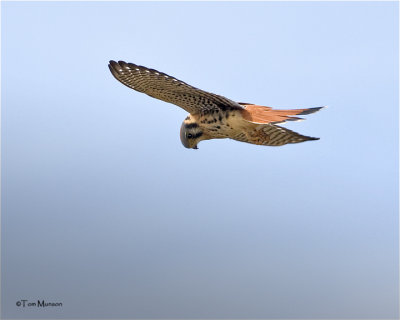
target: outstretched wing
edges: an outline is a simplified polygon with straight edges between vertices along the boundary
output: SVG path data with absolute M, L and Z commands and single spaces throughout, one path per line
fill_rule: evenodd
M 242 106 L 235 102 L 222 96 L 207 92 L 191 86 L 184 82 L 159 71 L 136 65 L 132 63 L 110 61 L 109 66 L 111 72 L 116 79 L 125 85 L 135 90 L 146 94 L 154 98 L 177 105 L 192 114 L 208 112 L 215 110 L 222 110 L 243 109 Z
M 306 141 L 315 140 L 319 140 L 319 138 L 316 138 L 302 135 L 286 128 L 271 124 L 267 124 L 258 126 L 254 129 L 246 132 L 242 132 L 232 138 L 239 141 L 260 145 L 275 146 L 279 146 L 292 143 L 298 143 Z

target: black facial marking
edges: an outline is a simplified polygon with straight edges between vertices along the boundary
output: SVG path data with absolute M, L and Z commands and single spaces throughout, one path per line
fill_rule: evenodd
M 197 133 L 193 135 L 192 134 L 192 139 L 196 139 L 203 135 L 203 131 L 202 133 L 201 131 Z
M 185 124 L 185 128 L 189 129 L 193 128 L 197 128 L 198 126 L 198 124 L 196 123 L 188 123 L 190 124 Z

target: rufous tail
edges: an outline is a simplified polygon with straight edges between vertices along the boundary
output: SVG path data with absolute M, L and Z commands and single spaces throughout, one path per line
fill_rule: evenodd
M 260 123 L 264 124 L 269 123 L 274 124 L 281 123 L 287 121 L 298 121 L 303 119 L 299 117 L 294 117 L 301 115 L 307 115 L 318 111 L 325 107 L 318 107 L 301 109 L 281 110 L 275 110 L 270 107 L 251 104 L 243 103 L 238 103 L 246 107 L 241 111 L 244 119 L 251 122 L 256 123 Z

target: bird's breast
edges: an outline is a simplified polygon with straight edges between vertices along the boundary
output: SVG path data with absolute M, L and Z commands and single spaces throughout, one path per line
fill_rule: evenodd
M 226 138 L 232 136 L 237 130 L 240 126 L 243 121 L 240 111 L 236 110 L 228 110 L 224 111 L 220 110 L 218 111 L 212 112 L 204 115 L 200 115 L 196 122 L 201 126 L 202 130 L 212 138 Z

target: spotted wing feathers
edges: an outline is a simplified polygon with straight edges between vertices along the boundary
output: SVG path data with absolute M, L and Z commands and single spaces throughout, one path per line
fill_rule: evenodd
M 223 110 L 244 109 L 237 103 L 224 97 L 198 89 L 182 81 L 161 72 L 131 63 L 110 61 L 109 68 L 114 77 L 123 84 L 135 90 L 146 94 L 154 98 L 177 105 L 190 113 L 194 114 L 216 110 Z
M 273 146 L 281 146 L 287 144 L 298 143 L 306 141 L 315 140 L 319 140 L 319 138 L 316 138 L 302 135 L 295 132 L 286 128 L 271 124 L 267 124 L 258 126 L 253 130 L 250 130 L 246 132 L 242 132 L 236 136 L 231 138 L 236 140 L 249 143 L 258 145 Z

